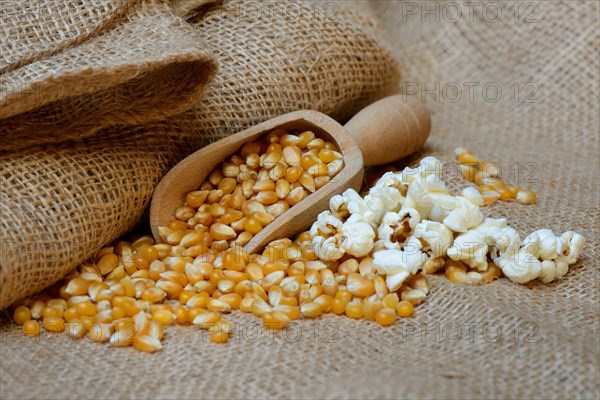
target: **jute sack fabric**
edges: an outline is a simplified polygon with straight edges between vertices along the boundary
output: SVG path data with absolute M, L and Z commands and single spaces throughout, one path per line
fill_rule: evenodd
M 529 207 L 503 201 L 485 210 L 488 216 L 506 216 L 522 235 L 545 226 L 560 232 L 574 228 L 588 239 L 583 256 L 562 280 L 548 285 L 516 285 L 503 278 L 483 287 L 451 284 L 444 277 L 433 277 L 431 293 L 413 318 L 384 329 L 372 323 L 333 316 L 298 323 L 284 333 L 269 335 L 255 318 L 235 313 L 227 318 L 236 323 L 236 333 L 227 345 L 212 345 L 198 329 L 181 327 L 168 328 L 162 351 L 152 355 L 48 335 L 37 340 L 22 337 L 18 329 L 5 319 L 2 328 L 0 392 L 3 398 L 340 398 L 494 398 L 590 399 L 599 397 L 599 240 L 600 201 L 598 147 L 598 2 L 536 2 L 535 23 L 521 23 L 532 12 L 525 2 L 518 2 L 520 22 L 516 23 L 512 13 L 515 2 L 480 2 L 472 21 L 468 20 L 469 5 L 459 2 L 439 2 L 439 6 L 458 4 L 464 16 L 453 23 L 447 18 L 421 20 L 421 12 L 438 2 L 372 2 L 356 4 L 342 3 L 378 20 L 393 39 L 389 44 L 401 61 L 404 90 L 412 92 L 423 83 L 433 90 L 425 99 L 433 117 L 433 135 L 422 153 L 401 162 L 399 166 L 416 162 L 423 155 L 434 155 L 450 165 L 454 146 L 467 145 L 480 157 L 501 162 L 505 172 L 519 162 L 521 173 L 505 179 L 538 192 L 538 204 Z M 468 84 L 498 83 L 504 93 L 495 103 L 478 91 L 471 101 L 465 88 L 461 100 L 454 101 L 453 92 L 442 93 L 444 85 L 455 84 L 463 88 Z M 537 84 L 536 103 L 515 102 L 509 86 L 516 82 Z M 499 4 L 505 17 L 493 22 L 480 14 L 486 4 Z M 463 187 L 468 183 L 458 180 L 454 187 Z M 533 162 L 534 174 L 525 166 Z M 408 3 L 418 6 L 407 10 Z
M 201 90 L 216 72 L 216 61 L 206 50 L 195 29 L 172 13 L 170 2 L 157 0 L 145 1 L 102 0 L 87 2 L 26 1 L 10 3 L 4 2 L 0 20 L 0 77 L 0 150 L 8 151 L 40 144 L 87 137 L 107 126 L 129 125 L 164 118 L 184 109 L 193 101 L 198 100 Z
M 0 280 L 0 308 L 52 284 L 105 245 L 131 229 L 141 218 L 150 201 L 153 190 L 168 168 L 185 156 L 211 142 L 273 117 L 299 109 L 317 109 L 343 120 L 365 105 L 393 91 L 398 85 L 398 69 L 392 56 L 383 49 L 370 20 L 353 11 L 316 15 L 309 2 L 289 3 L 293 8 L 274 8 L 275 14 L 255 12 L 256 3 L 232 1 L 214 9 L 197 23 L 187 25 L 195 34 L 189 39 L 201 44 L 218 59 L 220 71 L 205 89 L 203 99 L 193 102 L 187 110 L 166 119 L 132 126 L 108 127 L 78 141 L 61 141 L 53 145 L 42 145 L 0 153 L 4 180 L 0 200 L 2 230 L 0 240 L 4 247 Z M 169 79 L 194 81 L 203 77 L 170 72 Z M 168 9 L 155 18 L 176 19 Z M 55 140 L 64 140 L 66 133 L 58 129 Z M 139 9 L 144 11 L 148 5 L 142 2 Z M 194 16 L 188 7 L 183 13 Z

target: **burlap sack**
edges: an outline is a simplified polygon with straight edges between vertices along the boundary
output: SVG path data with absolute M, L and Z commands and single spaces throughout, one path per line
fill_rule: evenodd
M 475 2 L 409 2 L 373 1 L 353 6 L 376 17 L 394 39 L 390 43 L 403 68 L 403 88 L 424 96 L 433 117 L 433 134 L 425 150 L 405 163 L 429 153 L 451 163 L 451 150 L 458 145 L 469 145 L 478 156 L 501 162 L 511 181 L 538 191 L 538 203 L 532 207 L 503 202 L 485 210 L 488 216 L 505 216 L 523 234 L 544 226 L 559 232 L 574 228 L 587 238 L 584 255 L 562 280 L 548 285 L 516 285 L 503 278 L 481 288 L 451 284 L 444 277 L 434 278 L 430 295 L 413 318 L 384 329 L 372 323 L 333 316 L 298 323 L 284 332 L 269 335 L 253 317 L 236 313 L 228 319 L 239 324 L 236 333 L 226 346 L 209 344 L 205 334 L 191 327 L 169 328 L 162 352 L 151 355 L 49 335 L 36 340 L 21 337 L 19 330 L 6 320 L 2 325 L 0 393 L 3 398 L 95 398 L 99 397 L 162 398 L 472 398 L 569 398 L 599 398 L 600 329 L 599 308 L 599 177 L 598 144 L 599 110 L 598 9 L 598 2 Z M 495 82 L 504 92 L 497 102 L 491 89 L 486 99 L 480 89 Z M 464 14 L 456 21 L 450 13 L 452 5 L 458 5 Z M 518 82 L 522 91 L 516 104 L 510 86 Z M 493 22 L 495 4 L 502 8 L 503 18 Z M 535 102 L 524 101 L 533 90 L 523 88 L 532 81 Z M 462 98 L 456 101 L 452 86 L 462 87 Z M 471 101 L 466 87 L 477 85 Z M 472 20 L 468 18 L 469 7 L 475 7 Z M 422 23 L 425 11 L 434 10 Z M 483 17 L 484 6 L 490 14 Z
M 365 105 L 393 91 L 398 85 L 398 72 L 394 59 L 380 46 L 371 21 L 352 11 L 315 15 L 311 4 L 301 2 L 274 7 L 273 14 L 256 12 L 257 3 L 232 1 L 210 11 L 199 23 L 188 25 L 195 35 L 185 41 L 195 40 L 217 57 L 220 71 L 205 91 L 203 99 L 181 113 L 164 120 L 142 125 L 116 128 L 109 127 L 76 142 L 63 142 L 50 146 L 38 146 L 0 153 L 4 182 L 0 197 L 2 231 L 0 235 L 4 255 L 0 272 L 0 309 L 55 282 L 104 245 L 130 230 L 139 220 L 148 205 L 154 188 L 167 169 L 185 156 L 206 144 L 278 115 L 298 109 L 317 109 L 343 120 Z M 167 24 L 176 18 L 164 8 L 154 16 L 162 24 Z M 169 79 L 194 81 L 204 77 L 181 74 Z M 68 133 L 58 130 L 53 140 L 64 140 Z M 192 10 L 187 8 L 180 12 L 189 16 Z M 138 12 L 145 10 L 149 4 L 143 3 Z M 134 20 L 132 24 L 138 29 L 143 30 Z
M 101 0 L 89 2 L 38 2 L 28 1 L 9 4 L 5 2 L 0 18 L 0 51 L 2 55 L 0 97 L 0 150 L 13 150 L 43 143 L 87 137 L 107 126 L 128 125 L 166 117 L 185 108 L 193 101 L 197 101 L 202 89 L 215 73 L 216 65 L 195 30 L 171 12 L 170 3 L 164 0 L 142 1 Z

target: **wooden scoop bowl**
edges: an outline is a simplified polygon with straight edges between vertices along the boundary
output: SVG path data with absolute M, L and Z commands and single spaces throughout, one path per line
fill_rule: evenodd
M 158 227 L 166 225 L 174 219 L 175 210 L 184 204 L 187 193 L 198 189 L 217 165 L 236 152 L 246 143 L 254 140 L 276 128 L 281 128 L 297 132 L 312 130 L 317 136 L 337 144 L 344 161 L 344 168 L 329 182 L 279 216 L 256 235 L 243 247 L 249 254 L 262 250 L 266 244 L 273 240 L 292 236 L 310 227 L 319 213 L 329 208 L 329 198 L 350 188 L 359 190 L 363 177 L 363 167 L 388 163 L 411 154 L 424 144 L 430 134 L 431 122 L 429 114 L 423 105 L 414 99 L 396 95 L 378 101 L 361 110 L 344 126 L 320 112 L 308 110 L 292 112 L 272 119 L 211 144 L 190 155 L 175 166 L 165 175 L 155 190 L 150 207 L 150 222 L 154 238 L 159 241 Z

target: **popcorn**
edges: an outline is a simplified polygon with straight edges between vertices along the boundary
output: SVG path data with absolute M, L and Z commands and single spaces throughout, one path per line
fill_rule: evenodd
M 386 284 L 391 292 L 398 290 L 404 281 L 409 275 L 417 273 L 418 269 L 422 266 L 426 258 L 425 254 L 421 252 L 422 245 L 418 239 L 411 237 L 407 242 L 404 250 L 388 249 L 375 252 L 373 258 L 373 267 L 379 273 L 386 276 Z
M 495 260 L 496 265 L 500 268 L 507 277 L 513 281 L 519 283 L 525 283 L 535 279 L 542 273 L 542 265 L 538 259 L 528 252 L 521 250 L 515 255 L 502 256 Z
M 544 283 L 548 283 L 556 279 L 562 278 L 568 271 L 568 263 L 563 259 L 556 259 L 554 260 L 544 260 L 541 262 L 542 268 L 538 277 L 538 279 Z
M 458 236 L 454 241 L 453 245 L 447 250 L 447 256 L 456 261 L 462 261 L 471 267 L 481 271 L 487 270 L 488 263 L 487 260 L 488 246 L 485 240 L 485 235 L 481 232 L 476 230 L 472 230 Z
M 331 211 L 323 211 L 317 216 L 317 220 L 313 224 L 310 229 L 310 233 L 312 237 L 327 235 L 331 235 L 341 228 L 343 224 L 341 220 L 338 219 L 332 215 Z
M 341 247 L 349 254 L 356 257 L 360 257 L 368 255 L 374 245 L 375 233 L 372 227 L 366 222 L 358 220 L 360 218 L 351 218 L 355 215 L 352 215 L 341 227 L 340 232 L 342 236 L 341 243 Z
M 551 260 L 559 257 L 565 249 L 566 243 L 561 237 L 557 237 L 550 229 L 540 229 L 535 231 L 526 237 L 524 241 L 527 244 L 528 250 L 532 255 L 543 260 Z
M 425 220 L 416 225 L 413 232 L 414 237 L 426 243 L 427 248 L 431 251 L 433 258 L 441 257 L 446 255 L 448 248 L 453 244 L 453 234 L 451 230 L 441 223 L 427 220 Z
M 420 216 L 417 210 L 410 208 L 404 208 L 397 213 L 393 212 L 389 212 L 384 215 L 382 222 L 378 230 L 378 237 L 382 240 L 384 240 L 384 246 L 389 249 L 400 249 L 400 247 L 408 238 L 412 234 L 415 227 L 420 221 Z
M 334 236 L 327 238 L 321 236 L 317 236 L 313 238 L 312 242 L 314 250 L 321 260 L 326 261 L 332 261 L 339 260 L 345 253 L 344 249 L 339 245 L 339 238 Z
M 415 282 L 426 282 L 425 275 L 417 275 L 421 270 L 423 274 L 434 272 L 444 267 L 449 259 L 462 262 L 466 279 L 458 281 L 473 284 L 490 281 L 501 274 L 500 270 L 510 279 L 519 283 L 525 283 L 534 279 L 547 283 L 565 276 L 568 266 L 576 262 L 585 243 L 583 236 L 571 230 L 557 237 L 550 229 L 540 229 L 530 234 L 522 242 L 518 232 L 503 218 L 485 218 L 480 208 L 485 204 L 485 199 L 476 188 L 466 187 L 459 196 L 451 195 L 441 177 L 443 164 L 433 157 L 425 157 L 416 168 L 406 168 L 401 172 L 386 172 L 363 198 L 352 188 L 330 199 L 330 210 L 320 214 L 310 230 L 314 250 L 322 261 L 332 262 L 340 259 L 346 254 L 356 257 L 372 257 L 372 270 L 391 292 L 402 290 L 401 297 L 416 305 L 427 296 L 428 287 L 411 285 Z M 380 291 L 373 296 L 382 296 Z

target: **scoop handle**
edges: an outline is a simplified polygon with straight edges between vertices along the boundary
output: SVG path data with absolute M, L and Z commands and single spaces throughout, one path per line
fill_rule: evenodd
M 361 150 L 365 166 L 370 166 L 384 164 L 397 160 L 414 152 L 423 145 L 429 136 L 431 128 L 431 121 L 430 114 L 422 103 L 417 98 L 399 94 L 387 97 L 369 105 L 356 114 L 344 127 L 356 142 Z

